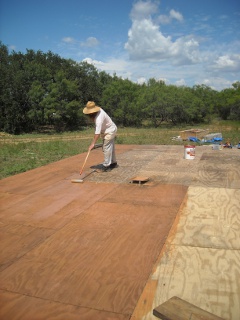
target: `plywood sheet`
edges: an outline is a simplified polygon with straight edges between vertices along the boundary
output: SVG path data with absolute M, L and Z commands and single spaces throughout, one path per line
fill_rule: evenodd
M 215 188 L 189 187 L 187 197 L 187 201 L 181 212 L 181 218 L 177 226 L 177 230 L 173 230 L 168 240 L 173 244 L 180 245 L 195 246 L 211 248 L 231 249 L 240 250 L 240 190 L 234 189 Z
M 175 295 L 179 296 L 203 309 L 219 316 L 225 319 L 236 319 L 240 313 L 239 299 L 240 289 L 240 283 L 234 281 L 236 272 L 238 273 L 240 266 L 240 255 L 239 251 L 231 250 L 226 250 L 181 246 L 171 246 L 169 251 L 164 254 L 161 265 L 153 276 L 154 277 L 158 275 L 159 281 L 154 304 L 159 300 L 164 301 Z
M 57 183 L 49 183 L 49 186 L 40 189 L 39 191 L 25 197 L 18 201 L 17 206 L 17 211 L 14 203 L 0 213 L 0 218 L 5 221 L 12 221 L 33 226 L 57 229 L 64 225 L 74 216 L 81 214 L 81 212 L 93 203 L 116 187 L 116 185 L 106 184 L 103 186 L 84 182 L 84 184 L 72 184 L 70 180 L 65 180 Z
M 40 319 L 45 319 L 49 316 L 61 319 L 61 313 L 68 319 L 75 319 L 79 314 L 82 319 L 126 319 L 132 315 L 132 319 L 153 319 L 152 309 L 172 296 L 176 295 L 226 319 L 237 320 L 240 312 L 239 304 L 239 201 L 240 178 L 239 165 L 239 150 L 228 150 L 214 151 L 205 146 L 196 148 L 195 160 L 184 160 L 184 146 L 124 146 L 120 145 L 116 148 L 119 167 L 107 173 L 92 175 L 82 184 L 70 184 L 71 177 L 77 174 L 86 153 L 0 181 L 1 198 L 0 230 L 4 246 L 2 253 L 2 268 L 0 286 L 3 290 L 4 316 L 9 320 L 15 317 L 14 311 L 19 310 L 18 319 L 24 319 L 24 311 L 31 320 L 35 310 L 39 311 Z M 136 175 L 148 176 L 154 184 L 148 185 L 129 185 L 129 179 Z M 96 149 L 86 164 L 86 171 L 103 160 L 102 150 Z M 177 213 L 177 217 L 171 231 L 171 237 L 166 240 L 167 234 Z
M 150 298 L 143 292 L 140 302 L 132 317 L 133 320 L 135 315 L 140 315 L 139 319 L 154 320 L 155 318 L 151 312 L 154 308 L 174 296 L 181 296 L 181 298 L 207 311 L 225 319 L 232 319 L 237 320 L 240 313 L 239 297 L 240 293 L 240 283 L 236 280 L 235 275 L 239 273 L 240 263 L 240 255 L 239 251 L 231 250 L 226 250 L 181 246 L 171 246 L 168 250 L 164 252 L 160 262 L 156 267 L 155 271 L 149 280 L 148 285 L 152 282 L 157 282 L 157 287 L 155 292 L 154 299 L 151 309 L 145 307 L 144 302 Z
M 240 189 L 240 173 L 239 169 L 240 159 L 239 150 L 227 150 L 227 152 L 221 152 L 217 154 L 208 147 L 198 147 L 195 159 L 191 160 L 184 159 L 182 149 L 178 147 L 178 149 L 173 149 L 171 154 L 169 150 L 165 153 L 160 152 L 150 161 L 140 168 L 138 174 L 147 176 L 151 178 L 151 180 L 155 180 L 162 183 L 166 183 L 212 187 L 233 188 Z M 225 164 L 231 162 L 231 166 Z
M 169 205 L 160 207 L 148 200 L 155 199 L 149 189 L 145 197 L 146 201 L 138 204 L 126 202 L 119 205 L 118 201 L 108 202 L 107 198 L 95 203 L 86 210 L 83 215 L 77 217 L 40 245 L 10 266 L 1 275 L 1 288 L 10 291 L 14 291 L 26 295 L 47 299 L 94 309 L 98 309 L 130 315 L 133 311 L 154 264 L 160 252 L 176 214 L 180 200 L 169 201 Z M 142 193 L 141 188 L 134 185 L 132 189 L 137 199 Z M 186 188 L 181 193 L 182 199 L 186 193 Z M 113 199 L 114 189 L 109 198 Z M 137 190 L 141 193 L 137 197 Z M 177 189 L 173 193 L 178 194 Z M 115 196 L 120 193 L 116 191 Z M 172 185 L 171 190 L 175 190 Z
M 148 186 L 146 185 L 140 186 L 132 184 L 122 186 L 122 185 L 108 193 L 101 201 L 123 203 L 127 203 L 158 206 L 160 211 L 164 207 L 169 208 L 173 208 L 179 207 L 187 191 L 188 187 L 180 185 L 176 185 L 172 184 L 167 185 L 157 184 L 153 186 Z
M 1 240 L 0 245 L 0 249 L 1 253 L 0 258 L 0 270 L 4 269 L 21 257 L 29 251 L 34 248 L 41 243 L 45 241 L 48 237 L 52 235 L 54 231 L 50 229 L 38 228 L 33 228 L 25 226 L 17 225 L 13 226 L 16 228 L 7 225 L 4 229 L 3 226 L 0 231 L 0 236 Z M 15 232 L 12 231 L 15 230 Z
M 86 153 L 82 153 L 82 154 L 58 161 L 45 166 L 40 167 L 14 176 L 9 177 L 0 181 L 0 191 L 2 192 L 16 194 L 31 194 L 43 188 L 48 187 L 50 183 L 58 183 L 63 180 L 70 175 L 74 174 L 78 174 L 86 157 Z M 85 170 L 89 170 L 91 165 L 92 165 L 99 161 L 99 162 L 103 161 L 103 156 L 101 150 L 96 149 L 90 153 L 88 160 L 85 166 Z
M 178 296 L 204 309 L 225 319 L 237 320 L 240 313 L 240 305 L 239 301 L 240 291 L 239 273 L 240 263 L 240 254 L 239 250 L 240 236 L 239 230 L 240 194 L 238 189 L 209 188 L 190 186 L 184 200 L 181 205 L 177 217 L 161 254 L 155 266 L 155 270 L 151 276 L 144 290 L 132 317 L 148 320 L 156 319 L 152 314 L 153 308 L 174 296 Z M 155 292 L 153 300 L 148 293 L 151 287 Z
M 0 192 L 0 205 L 1 213 L 9 207 L 16 204 L 18 201 L 24 199 L 25 195 L 17 195 L 16 193 L 13 197 L 13 194 L 4 192 Z
M 68 304 L 63 304 L 55 301 L 51 301 L 32 297 L 23 295 L 16 293 L 12 293 L 0 290 L 0 320 L 28 320 L 32 319 L 37 320 L 45 320 L 49 319 L 60 320 L 88 320 L 92 319 L 103 320 L 125 320 L 129 319 L 129 316 L 120 314 L 113 313 L 102 310 L 100 310 L 85 308 Z

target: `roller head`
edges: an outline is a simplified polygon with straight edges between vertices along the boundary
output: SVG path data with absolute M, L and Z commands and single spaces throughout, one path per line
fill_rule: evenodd
M 72 179 L 71 182 L 74 183 L 82 183 L 84 181 L 81 179 Z

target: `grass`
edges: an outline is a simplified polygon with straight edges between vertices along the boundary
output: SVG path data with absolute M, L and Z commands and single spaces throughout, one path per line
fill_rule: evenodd
M 0 179 L 38 167 L 81 153 L 86 152 L 94 134 L 93 127 L 83 131 L 59 134 L 31 134 L 14 136 L 6 134 L 0 134 L 0 164 L 1 166 Z M 116 144 L 163 145 L 184 145 L 187 141 L 178 141 L 171 139 L 180 135 L 181 130 L 189 129 L 193 127 L 165 127 L 159 128 L 119 128 Z M 215 121 L 210 125 L 199 126 L 194 128 L 208 129 L 210 133 L 217 132 L 221 132 L 225 142 L 229 139 L 234 146 L 240 141 L 240 121 Z

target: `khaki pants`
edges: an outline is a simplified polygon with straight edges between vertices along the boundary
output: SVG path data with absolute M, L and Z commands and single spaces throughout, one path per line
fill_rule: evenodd
M 115 146 L 115 138 L 117 130 L 111 133 L 108 133 L 103 136 L 103 146 L 104 160 L 103 165 L 107 167 L 113 163 L 116 163 Z

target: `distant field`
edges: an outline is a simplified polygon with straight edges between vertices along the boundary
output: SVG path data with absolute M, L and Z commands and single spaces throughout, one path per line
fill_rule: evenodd
M 0 179 L 22 172 L 81 153 L 86 152 L 94 134 L 93 128 L 77 132 L 70 132 L 59 134 L 30 134 L 14 136 L 2 133 L 0 133 L 0 164 L 1 166 Z M 240 140 L 240 121 L 216 121 L 210 125 L 205 125 L 190 127 L 165 127 L 153 129 L 154 128 L 119 128 L 116 144 L 136 144 L 159 145 L 184 145 L 188 141 L 178 141 L 172 138 L 180 136 L 180 131 L 192 128 L 199 129 L 209 130 L 209 133 L 221 132 L 225 143 L 228 139 L 235 146 Z

